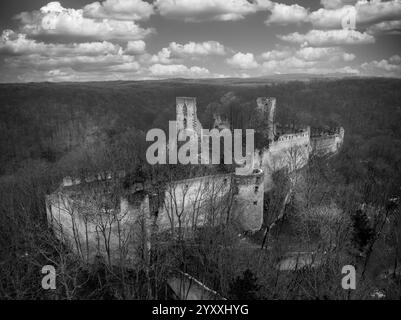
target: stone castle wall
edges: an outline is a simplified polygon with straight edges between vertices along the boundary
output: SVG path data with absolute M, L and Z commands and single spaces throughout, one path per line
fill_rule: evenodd
M 324 132 L 318 135 L 311 137 L 311 144 L 314 155 L 319 156 L 325 156 L 329 154 L 334 154 L 338 152 L 343 143 L 344 137 L 344 130 L 341 126 L 341 128 L 336 129 L 334 133 L 326 133 Z
M 225 223 L 229 209 L 228 205 L 231 197 L 232 182 L 232 178 L 231 174 L 218 174 L 220 175 L 205 176 L 170 182 L 166 183 L 163 200 L 159 203 L 157 215 L 155 222 L 159 230 L 165 230 L 179 227 L 180 224 L 182 228 L 190 229 L 195 226 L 201 226 L 206 224 L 215 225 Z
M 264 171 L 256 169 L 252 174 L 243 176 L 238 175 L 234 175 L 234 194 L 232 215 L 234 220 L 240 225 L 243 230 L 248 231 L 258 231 L 262 227 L 263 221 L 264 184 Z
M 300 169 L 307 164 L 312 150 L 310 142 L 310 129 L 309 127 L 302 132 L 293 134 L 287 134 L 279 136 L 277 140 L 273 141 L 269 144 L 269 148 L 264 150 L 255 152 L 255 166 L 262 169 L 265 173 L 264 178 L 264 187 L 265 191 L 270 191 L 273 187 L 272 174 L 277 171 L 284 169 L 286 169 L 290 172 Z
M 46 206 L 48 221 L 58 239 L 65 243 L 79 256 L 84 260 L 92 261 L 96 256 L 100 255 L 106 257 L 109 251 L 111 260 L 118 260 L 121 255 L 133 259 L 137 257 L 136 253 L 144 248 L 139 248 L 143 241 L 139 241 L 143 236 L 143 226 L 146 222 L 149 210 L 149 204 L 148 197 L 140 197 L 135 206 L 130 205 L 126 198 L 121 198 L 119 207 L 113 217 L 99 214 L 99 203 L 89 201 L 86 194 L 71 193 L 63 189 L 46 197 Z

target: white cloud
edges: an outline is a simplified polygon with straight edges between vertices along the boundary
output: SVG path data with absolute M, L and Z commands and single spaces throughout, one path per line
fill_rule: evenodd
M 48 56 L 36 54 L 31 55 L 17 56 L 6 58 L 5 61 L 16 68 L 20 68 L 27 67 L 25 68 L 44 70 L 66 68 L 70 68 L 78 71 L 101 70 L 105 70 L 111 66 L 115 66 L 133 62 L 135 61 L 132 56 L 123 55 L 119 54 L 113 55 L 110 54 L 106 55 L 93 56 L 83 55 L 79 56 L 75 55 Z
M 244 53 L 238 52 L 230 58 L 225 61 L 230 65 L 235 68 L 247 70 L 245 69 L 252 69 L 258 67 L 258 63 L 256 62 L 253 54 L 251 53 Z
M 375 24 L 371 26 L 367 29 L 367 33 L 374 35 L 381 34 L 401 34 L 401 20 L 397 20 L 393 21 L 386 21 Z
M 297 32 L 286 35 L 279 35 L 278 38 L 284 41 L 301 44 L 304 46 L 317 46 L 315 47 L 323 46 L 334 46 L 350 44 L 361 44 L 374 43 L 375 41 L 373 36 L 364 32 L 364 33 L 355 30 L 343 29 L 337 30 L 311 30 L 305 34 L 301 34 Z
M 266 0 L 262 2 L 265 6 L 259 5 L 260 10 L 268 10 L 272 13 L 266 21 L 266 25 L 275 24 L 280 24 L 284 25 L 295 24 L 303 22 L 307 23 L 311 23 L 314 29 L 338 29 L 342 28 L 342 21 L 350 17 L 355 17 L 356 27 L 359 30 L 365 30 L 373 25 L 378 24 L 377 28 L 388 30 L 391 25 L 388 21 L 392 21 L 393 26 L 396 22 L 401 21 L 401 0 L 390 0 L 386 1 L 378 0 L 320 0 L 323 7 L 311 12 L 307 9 L 297 4 L 287 5 Z
M 124 78 L 123 73 L 128 73 L 132 74 L 140 70 L 141 66 L 134 56 L 125 54 L 124 50 L 118 45 L 106 41 L 100 42 L 76 43 L 65 44 L 59 43 L 46 43 L 27 38 L 24 34 L 17 33 L 11 30 L 4 30 L 0 38 L 0 53 L 4 55 L 4 63 L 7 68 L 16 75 L 20 73 L 25 74 L 26 78 L 35 79 L 35 81 L 51 80 L 57 78 L 67 80 L 71 75 L 71 79 L 79 80 L 77 75 L 82 75 L 81 81 L 85 79 L 99 80 L 100 79 L 117 79 L 120 72 L 120 78 Z M 90 73 L 103 76 L 92 79 Z
M 338 72 L 355 73 L 355 69 L 348 66 L 342 66 L 341 63 L 350 61 L 354 59 L 355 55 L 350 53 L 346 53 L 341 47 L 304 47 L 296 49 L 294 48 L 287 47 L 280 50 L 275 50 L 269 51 L 261 55 L 261 58 L 264 59 L 261 70 L 268 73 L 277 73 L 281 74 L 286 73 L 331 73 Z
M 69 37 L 102 40 L 131 40 L 142 39 L 153 31 L 150 29 L 144 29 L 140 27 L 132 21 L 121 21 L 105 19 L 96 20 L 84 17 L 82 8 L 78 10 L 63 8 L 59 2 L 51 2 L 37 11 L 21 13 L 15 17 L 21 22 L 22 26 L 21 30 L 25 33 L 32 36 L 48 36 Z
M 173 54 L 179 57 L 191 57 L 198 56 L 219 55 L 223 55 L 226 53 L 223 45 L 218 42 L 214 41 L 209 41 L 200 43 L 190 42 L 185 44 L 181 44 L 174 42 L 169 43 L 169 48 Z
M 127 44 L 125 51 L 125 53 L 130 54 L 136 55 L 145 53 L 146 47 L 146 43 L 142 40 L 136 40 L 134 41 L 128 41 Z
M 315 62 L 311 61 L 307 61 L 300 59 L 296 57 L 291 57 L 281 60 L 273 60 L 267 61 L 262 64 L 262 66 L 265 71 L 277 73 L 281 73 L 294 72 L 294 70 L 300 71 L 299 69 L 303 70 L 306 68 L 311 67 L 315 65 Z
M 264 73 L 271 74 L 278 74 L 301 73 L 318 74 L 337 73 L 358 74 L 359 70 L 356 69 L 349 66 L 340 67 L 336 66 L 327 66 L 327 64 L 321 61 L 310 61 L 304 60 L 295 56 L 281 60 L 275 60 L 267 61 L 262 64 L 262 69 Z
M 274 60 L 278 61 L 287 59 L 293 57 L 306 61 L 324 61 L 328 62 L 343 61 L 352 61 L 355 57 L 355 55 L 350 53 L 345 52 L 341 47 L 304 47 L 297 49 L 287 47 L 281 50 L 274 50 L 266 52 L 261 55 L 261 58 L 266 61 L 270 61 Z
M 401 64 L 401 56 L 399 55 L 395 55 L 391 57 L 390 56 L 389 60 L 391 63 L 396 64 Z
M 361 65 L 361 69 L 365 75 L 375 76 L 396 77 L 401 77 L 401 57 L 397 55 L 387 59 L 383 59 L 379 61 L 375 60 L 370 62 L 366 62 Z
M 318 48 L 314 47 L 305 47 L 298 50 L 295 54 L 298 57 L 306 61 L 311 61 L 324 60 L 328 62 L 338 61 L 340 60 L 347 61 L 351 61 L 355 58 L 354 54 L 344 52 L 342 48 L 336 47 L 322 47 Z
M 320 1 L 323 7 L 327 9 L 336 9 L 348 4 L 353 4 L 358 1 L 356 0 L 322 0 Z
M 183 20 L 187 22 L 196 22 L 217 20 L 218 21 L 230 21 L 243 19 L 248 15 L 263 9 L 266 6 L 262 3 L 271 3 L 267 0 L 256 0 L 252 1 L 244 0 L 156 0 L 154 3 L 160 15 L 170 18 Z
M 342 28 L 342 21 L 345 17 L 353 15 L 356 16 L 356 11 L 354 6 L 345 5 L 347 6 L 340 7 L 335 9 L 326 10 L 328 9 L 321 8 L 313 12 L 309 15 L 308 19 L 312 24 L 316 28 L 329 28 L 338 29 Z
M 152 63 L 154 63 L 161 64 L 159 63 L 165 64 L 169 64 L 173 63 L 173 61 L 171 55 L 171 50 L 168 48 L 164 48 L 157 53 L 158 54 L 153 55 L 150 59 Z
M 287 48 L 283 50 L 272 50 L 261 54 L 261 58 L 265 60 L 279 60 L 284 59 L 289 57 L 294 53 L 288 48 Z
M 272 24 L 277 24 L 288 25 L 286 24 L 305 22 L 307 19 L 309 14 L 308 10 L 301 6 L 297 4 L 289 5 L 278 3 L 272 3 L 269 7 L 271 14 L 265 22 L 267 25 Z
M 347 13 L 354 12 L 356 16 L 356 27 L 364 27 L 385 21 L 396 20 L 401 20 L 401 0 L 392 0 L 386 1 L 376 0 L 372 1 L 364 0 L 360 0 L 354 5 L 343 5 L 351 1 L 340 1 L 339 5 L 332 6 L 318 9 L 310 14 L 309 20 L 315 28 L 339 28 L 341 25 L 341 20 Z
M 372 1 L 364 0 L 359 0 L 355 6 L 357 13 L 357 23 L 374 23 L 387 20 L 394 20 L 401 19 L 401 0 L 395 0 L 386 1 L 376 0 Z
M 121 54 L 122 50 L 120 46 L 106 41 L 100 42 L 79 43 L 65 44 L 59 44 L 39 42 L 35 40 L 27 38 L 25 34 L 17 33 L 11 30 L 4 30 L 0 38 L 0 52 L 9 55 L 22 55 L 39 54 L 45 56 L 80 56 L 84 55 L 89 56 L 94 56 L 111 54 L 112 55 Z
M 145 20 L 149 18 L 154 12 L 153 5 L 145 1 L 139 0 L 106 0 L 102 2 L 94 2 L 85 6 L 83 9 L 83 13 L 85 17 L 94 18 L 104 18 L 118 20 Z
M 171 64 L 180 62 L 180 60 L 186 58 L 190 58 L 194 59 L 199 57 L 203 57 L 213 55 L 225 55 L 225 47 L 218 42 L 214 41 L 207 41 L 200 43 L 191 42 L 184 44 L 180 44 L 175 42 L 171 42 L 168 47 L 163 48 L 156 54 L 150 57 L 150 62 L 158 64 Z
M 209 70 L 205 68 L 196 66 L 188 67 L 182 64 L 165 65 L 159 64 L 155 64 L 151 66 L 150 65 L 149 70 L 151 75 L 157 77 L 179 77 L 192 78 L 211 77 Z

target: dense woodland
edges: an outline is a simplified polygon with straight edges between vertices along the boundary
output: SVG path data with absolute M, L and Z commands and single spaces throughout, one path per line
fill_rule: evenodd
M 376 78 L 356 79 L 329 79 L 275 83 L 261 80 L 194 81 L 190 80 L 120 82 L 0 84 L 0 298 L 55 299 L 114 299 L 167 298 L 165 279 L 172 268 L 189 272 L 227 298 L 260 299 L 371 299 L 381 297 L 392 299 L 401 299 L 401 215 L 399 206 L 401 193 L 401 80 Z M 279 171 L 274 177 L 277 187 L 265 195 L 265 215 L 263 229 L 242 242 L 234 226 L 229 225 L 219 228 L 204 228 L 189 241 L 178 239 L 156 239 L 152 260 L 129 268 L 111 266 L 101 262 L 88 265 L 82 262 L 54 238 L 46 223 L 44 196 L 55 190 L 64 176 L 87 174 L 110 170 L 125 170 L 134 179 L 147 178 L 152 169 L 146 166 L 144 156 L 147 145 L 145 138 L 146 130 L 153 128 L 167 129 L 168 120 L 175 120 L 175 99 L 178 95 L 197 97 L 198 116 L 204 126 L 211 126 L 215 110 L 226 115 L 234 128 L 247 128 L 251 122 L 257 96 L 272 96 L 277 98 L 277 121 L 282 124 L 307 125 L 323 128 L 343 126 L 345 130 L 345 141 L 340 153 L 330 159 L 314 159 L 299 175 L 299 182 L 289 191 L 288 177 Z M 293 271 L 279 271 L 275 266 L 292 252 L 313 251 L 318 262 L 316 267 L 297 268 Z M 40 286 L 42 265 L 55 264 L 63 271 L 59 276 L 57 290 L 43 291 Z M 341 267 L 348 264 L 356 265 L 358 282 L 356 290 L 346 291 L 341 288 Z

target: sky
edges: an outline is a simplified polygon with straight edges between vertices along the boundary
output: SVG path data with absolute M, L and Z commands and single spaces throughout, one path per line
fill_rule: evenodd
M 81 0 L 63 0 L 51 2 L 44 0 L 2 0 L 0 6 L 0 82 L 87 81 L 161 79 L 168 78 L 196 78 L 255 77 L 299 73 L 317 74 L 340 73 L 361 76 L 401 77 L 401 0 L 282 0 L 278 1 L 262 0 L 108 0 L 101 1 Z

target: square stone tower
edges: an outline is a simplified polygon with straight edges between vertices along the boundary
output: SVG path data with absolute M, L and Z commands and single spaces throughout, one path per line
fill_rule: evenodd
M 198 133 L 199 127 L 197 116 L 197 112 L 196 99 L 195 97 L 176 97 L 176 114 L 177 128 L 177 132 L 179 135 L 181 131 L 186 130 L 192 130 Z
M 268 137 L 269 141 L 273 141 L 276 133 L 275 130 L 275 126 L 274 121 L 276 106 L 276 98 L 272 97 L 260 97 L 258 98 L 257 99 L 257 106 L 258 110 L 262 113 L 267 121 L 267 125 Z

